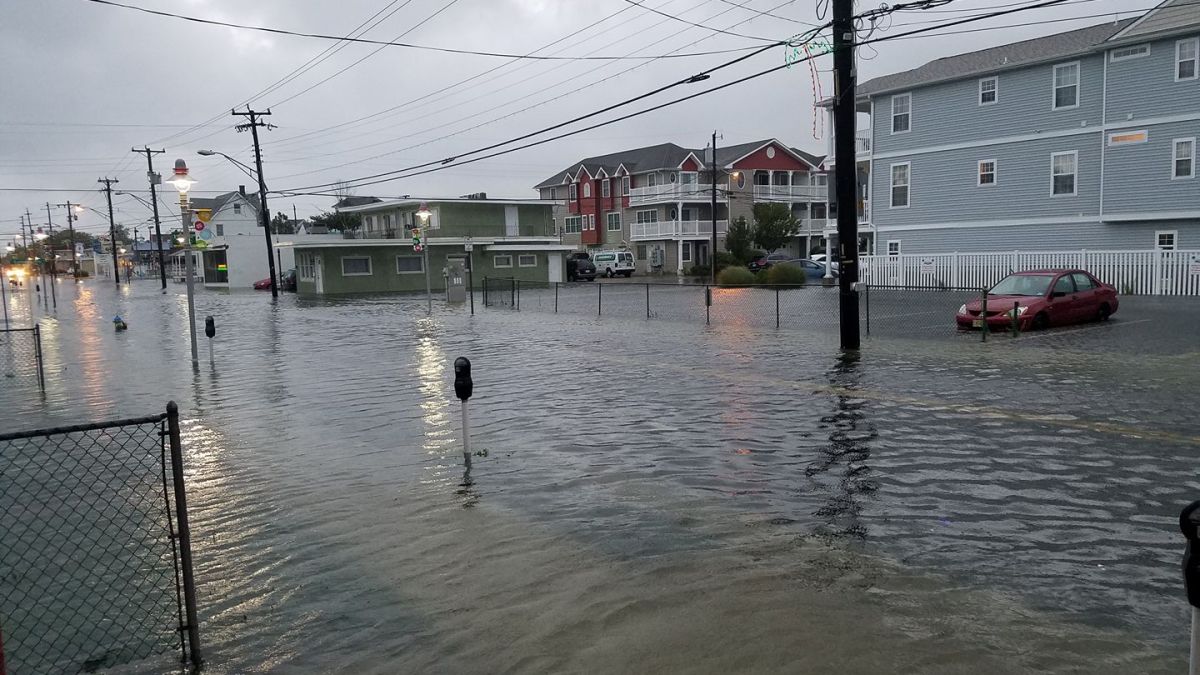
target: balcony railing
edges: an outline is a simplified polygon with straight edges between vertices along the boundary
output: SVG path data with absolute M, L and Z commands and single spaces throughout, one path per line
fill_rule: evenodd
M 819 185 L 754 185 L 753 192 L 755 201 L 811 202 L 825 202 L 828 198 L 828 187 Z
M 871 139 L 867 137 L 856 137 L 855 144 L 856 153 L 868 153 L 871 149 Z
M 712 220 L 689 220 L 687 221 L 664 221 L 645 223 L 632 223 L 631 228 L 631 239 L 636 240 L 647 240 L 671 238 L 694 238 L 712 236 Z M 728 221 L 719 219 L 716 223 L 718 235 L 727 232 Z
M 698 183 L 670 183 L 652 186 L 636 187 L 630 189 L 629 196 L 630 204 L 646 203 L 660 201 L 699 200 L 707 200 L 711 198 L 712 186 Z M 718 193 L 718 200 L 724 201 L 725 197 L 719 188 Z

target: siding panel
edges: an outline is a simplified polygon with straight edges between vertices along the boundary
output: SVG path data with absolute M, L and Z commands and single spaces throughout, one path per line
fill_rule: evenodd
M 1108 90 L 1107 94 L 1108 122 L 1135 125 L 1139 119 L 1169 115 L 1200 113 L 1200 80 L 1175 81 L 1175 48 L 1176 38 L 1150 43 L 1150 55 L 1138 58 L 1108 63 Z
M 1110 147 L 1106 149 L 1104 208 L 1105 215 L 1132 214 L 1157 211 L 1189 211 L 1200 210 L 1200 178 L 1172 180 L 1173 139 L 1195 137 L 1200 144 L 1200 121 L 1148 126 L 1148 142 L 1124 146 Z

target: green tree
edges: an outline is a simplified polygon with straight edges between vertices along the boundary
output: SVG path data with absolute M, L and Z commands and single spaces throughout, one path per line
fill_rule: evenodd
M 788 205 L 781 203 L 758 203 L 753 206 L 754 228 L 753 238 L 756 244 L 770 253 L 786 245 L 799 231 L 799 221 L 792 213 Z
M 354 231 L 361 227 L 361 216 L 357 214 L 338 212 L 324 212 L 314 216 L 309 219 L 312 224 L 316 226 L 325 226 L 332 232 L 339 232 Z
M 753 242 L 753 234 L 749 225 L 744 217 L 739 217 L 733 222 L 729 224 L 725 240 L 725 249 L 740 261 L 746 262 Z
M 295 225 L 289 217 L 283 212 L 276 212 L 271 221 L 271 231 L 275 234 L 294 234 L 296 230 Z

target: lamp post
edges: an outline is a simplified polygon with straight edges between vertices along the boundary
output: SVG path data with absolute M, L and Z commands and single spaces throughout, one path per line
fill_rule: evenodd
M 425 281 L 427 293 L 427 313 L 431 315 L 432 311 L 432 297 L 428 254 L 429 238 L 427 231 L 431 212 L 425 202 L 422 201 L 416 213 L 421 222 L 421 232 L 425 236 L 419 245 L 423 258 L 423 266 L 425 274 Z
M 194 305 L 194 265 L 191 241 L 190 208 L 188 197 L 188 191 L 196 181 L 190 177 L 185 161 L 177 158 L 174 168 L 174 176 L 168 181 L 179 191 L 179 205 L 184 237 L 185 268 L 187 303 L 191 356 L 193 367 L 198 367 L 198 354 Z
M 222 152 L 210 150 L 198 150 L 198 154 L 204 156 L 220 155 L 240 168 L 246 174 L 257 181 L 259 189 L 259 217 L 266 241 L 269 276 L 271 283 L 272 298 L 278 298 L 278 287 L 274 252 L 270 229 L 270 220 L 267 208 L 266 193 L 266 188 L 262 173 L 261 158 L 257 158 L 258 171 L 254 171 L 250 167 Z M 254 128 L 256 147 L 257 145 L 257 127 Z

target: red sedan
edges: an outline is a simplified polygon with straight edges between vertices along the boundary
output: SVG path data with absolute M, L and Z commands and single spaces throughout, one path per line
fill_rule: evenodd
M 1104 321 L 1117 311 L 1119 303 L 1116 288 L 1102 282 L 1086 271 L 1074 269 L 1021 271 L 1008 276 L 988 291 L 986 317 L 982 316 L 982 299 L 973 299 L 959 308 L 956 318 L 959 329 L 981 328 L 985 320 L 990 330 L 1005 330 L 1010 328 L 1015 314 L 1021 330 L 1040 329 L 1097 320 Z

